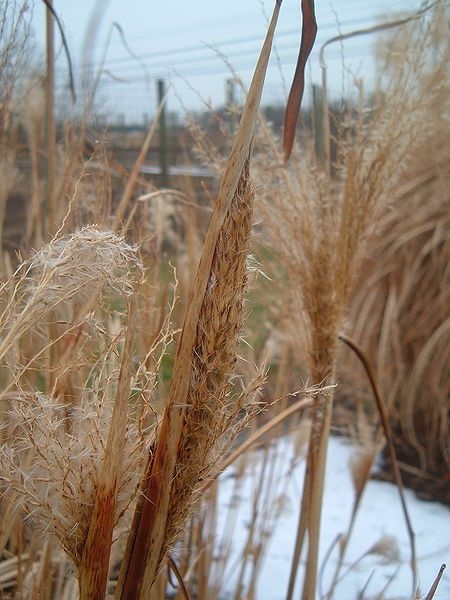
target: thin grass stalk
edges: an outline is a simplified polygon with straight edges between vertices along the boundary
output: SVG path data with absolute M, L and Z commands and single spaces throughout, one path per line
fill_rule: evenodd
M 204 556 L 200 590 L 203 594 L 203 598 L 208 598 L 212 567 L 215 561 L 215 546 L 217 535 L 217 533 L 218 499 L 219 486 L 216 484 L 210 489 L 208 495 L 208 503 L 210 507 L 206 516 L 207 546 Z
M 167 99 L 168 91 L 159 106 L 153 122 L 149 128 L 145 139 L 127 182 L 126 186 L 118 205 L 112 226 L 112 231 L 117 231 L 121 225 L 127 209 L 143 163 L 146 157 L 149 148 L 158 126 L 159 121 Z M 127 224 L 124 224 L 122 233 L 126 232 Z
M 367 469 L 364 475 L 364 480 L 360 488 L 357 489 L 351 513 L 350 521 L 345 534 L 340 540 L 339 547 L 339 554 L 331 585 L 326 595 L 326 600 L 330 600 L 333 598 L 334 592 L 340 576 L 349 542 L 352 536 L 363 494 L 366 485 L 370 477 L 370 468 L 373 464 L 375 453 L 367 464 Z
M 42 225 L 41 202 L 39 166 L 38 132 L 37 134 L 38 124 L 33 122 L 30 126 L 30 153 L 31 167 L 32 189 L 30 212 L 27 219 L 27 223 L 26 238 L 29 245 L 34 244 L 36 248 L 40 247 L 42 243 Z
M 8 490 L 2 497 L 3 502 L 2 509 L 2 513 L 0 521 L 0 553 L 3 554 L 13 531 L 17 525 L 20 518 L 15 511 L 16 504 L 20 495 L 20 491 Z M 24 464 L 25 468 L 29 467 L 32 463 L 33 458 L 33 454 L 30 450 L 24 460 Z
M 169 565 L 171 569 L 175 575 L 180 587 L 181 592 L 184 599 L 185 600 L 191 600 L 190 596 L 187 589 L 182 576 L 175 562 L 172 558 L 169 558 Z
M 6 278 L 5 274 L 6 270 L 5 261 L 5 254 L 3 251 L 3 229 L 6 210 L 6 202 L 7 198 L 2 189 L 2 183 L 0 180 L 0 281 Z
M 279 473 L 285 460 L 284 455 L 280 453 L 276 444 L 267 446 L 265 450 L 265 459 L 268 463 L 267 474 L 263 483 L 262 493 L 257 495 L 259 501 L 255 512 L 254 519 L 259 525 L 253 545 L 251 549 L 252 553 L 252 564 L 251 577 L 247 587 L 247 593 L 249 600 L 254 600 L 256 596 L 256 591 L 265 553 L 270 536 L 270 534 L 279 515 L 279 509 L 276 502 L 280 499 L 280 486 L 284 494 L 287 479 L 280 484 Z M 263 479 L 263 473 L 259 478 Z
M 294 595 L 295 582 L 306 533 L 308 533 L 308 546 L 302 596 L 303 600 L 314 600 L 317 582 L 319 541 L 320 535 L 321 513 L 325 474 L 327 450 L 330 431 L 333 400 L 331 395 L 326 392 L 318 395 L 313 408 L 313 413 L 305 476 L 296 542 L 290 575 L 287 598 L 290 600 Z
M 268 456 L 268 448 L 264 448 L 264 457 L 261 462 L 261 472 L 259 475 L 256 488 L 253 492 L 252 504 L 249 518 L 245 546 L 242 552 L 241 557 L 239 573 L 234 596 L 234 600 L 239 600 L 243 597 L 248 597 L 248 590 L 244 594 L 245 586 L 245 579 L 246 575 L 251 569 L 251 562 L 255 560 L 253 553 L 253 549 L 257 543 L 258 533 L 258 516 L 261 510 L 260 506 L 262 499 L 267 498 L 264 494 L 264 485 L 269 465 Z
M 46 101 L 46 123 L 47 145 L 47 235 L 51 237 L 56 230 L 57 224 L 57 212 L 55 190 L 56 164 L 56 131 L 55 110 L 54 87 L 54 18 L 50 9 L 47 5 L 46 10 L 46 85 L 45 89 Z M 52 6 L 54 0 L 48 0 L 49 5 Z
M 424 599 L 425 600 L 432 600 L 435 596 L 438 586 L 442 578 L 444 572 L 446 568 L 446 564 L 442 564 L 436 577 L 429 591 Z
M 66 569 L 67 566 L 64 560 L 60 560 L 56 567 L 55 581 L 54 588 L 54 598 L 63 598 L 64 592 L 65 587 L 67 586 Z
M 277 428 L 281 423 L 297 412 L 311 406 L 313 401 L 311 398 L 304 398 L 297 401 L 267 422 L 261 426 L 225 458 L 221 462 L 217 471 L 213 476 L 207 479 L 201 488 L 201 493 L 203 493 L 214 483 L 217 478 L 222 473 L 247 451 L 259 442 L 262 437 L 263 437 L 273 429 Z
M 197 530 L 197 534 L 196 547 L 198 555 L 195 559 L 195 565 L 196 581 L 198 598 L 203 599 L 210 598 L 212 600 L 215 596 L 210 590 L 210 582 L 213 563 L 214 565 L 214 550 L 217 532 L 217 503 L 218 499 L 217 495 L 218 489 L 217 485 L 210 488 L 207 498 L 204 514 L 199 516 L 199 524 Z
M 367 357 L 360 347 L 351 339 L 343 334 L 338 336 L 347 346 L 351 348 L 363 365 L 370 383 L 385 436 L 394 475 L 398 491 L 409 538 L 411 555 L 410 560 L 410 566 L 412 574 L 412 595 L 414 595 L 417 587 L 417 566 L 415 540 L 415 536 L 406 502 L 401 474 L 397 459 L 387 412 L 384 404 L 379 392 L 375 377 L 369 361 Z
M 322 81 L 322 123 L 323 161 L 323 167 L 326 175 L 330 178 L 331 164 L 331 146 L 330 123 L 330 115 L 328 103 L 327 69 L 323 59 L 323 45 L 320 50 L 319 57 L 321 69 Z
M 56 182 L 56 128 L 55 105 L 55 69 L 54 38 L 54 18 L 51 11 L 52 4 L 52 0 L 49 0 L 49 6 L 46 7 L 46 84 L 45 88 L 46 104 L 47 172 L 46 190 L 47 194 L 47 226 L 46 239 L 51 238 L 57 229 Z M 49 340 L 48 357 L 49 362 L 47 372 L 47 389 L 51 389 L 54 383 L 53 378 L 53 374 L 57 359 L 57 349 L 53 341 L 57 336 L 57 329 L 55 323 L 56 319 L 54 315 L 50 315 L 48 331 Z
M 239 127 L 219 191 L 193 287 L 176 356 L 169 397 L 159 432 L 154 456 L 149 462 L 144 476 L 143 501 L 136 511 L 117 586 L 116 599 L 135 600 L 143 597 L 153 584 L 167 549 L 167 538 L 171 526 L 169 513 L 173 496 L 173 487 L 177 477 L 179 455 L 185 433 L 185 422 L 193 374 L 192 365 L 198 345 L 202 343 L 198 338 L 201 311 L 209 295 L 216 293 L 216 275 L 213 270 L 213 262 L 218 252 L 225 252 L 225 248 L 218 250 L 219 236 L 224 235 L 223 243 L 227 244 L 227 236 L 235 234 L 232 228 L 229 232 L 223 227 L 228 215 L 233 220 L 230 210 L 233 202 L 241 207 L 247 204 L 251 207 L 251 192 L 249 186 L 249 154 L 260 103 L 264 79 L 281 2 L 277 1 L 250 88 Z M 217 373 L 218 379 L 213 385 L 212 393 L 222 395 L 224 373 Z M 234 346 L 235 340 L 220 342 L 226 344 L 219 352 L 225 353 L 223 360 L 228 363 L 232 357 L 225 355 L 232 350 L 225 347 L 231 342 Z M 241 226 L 238 220 L 234 226 L 230 220 L 229 227 Z M 181 489 L 180 493 L 193 493 Z M 230 331 L 233 338 L 236 332 Z
M 44 544 L 42 549 L 38 563 L 38 571 L 35 576 L 30 594 L 31 598 L 48 599 L 52 598 L 52 562 L 53 540 L 47 539 Z M 19 589 L 15 590 L 19 595 L 24 592 Z

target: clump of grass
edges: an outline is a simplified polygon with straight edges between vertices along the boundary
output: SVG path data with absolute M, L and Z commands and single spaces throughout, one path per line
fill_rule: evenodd
M 407 182 L 398 188 L 392 200 L 393 210 L 380 220 L 378 237 L 371 242 L 369 253 L 371 258 L 365 264 L 365 277 L 359 279 L 351 305 L 352 334 L 373 358 L 383 395 L 387 398 L 392 424 L 403 439 L 398 444 L 399 453 L 404 448 L 406 457 L 422 469 L 438 474 L 449 465 L 448 446 L 448 421 L 447 416 L 449 391 L 448 368 L 448 320 L 446 308 L 450 292 L 446 276 L 449 254 L 448 235 L 448 210 L 444 190 L 448 182 L 448 147 L 440 142 L 440 135 L 436 132 L 434 140 L 420 149 L 420 165 L 414 162 Z M 347 386 L 349 360 L 347 356 L 343 358 L 344 390 Z M 449 129 L 441 122 L 441 133 Z M 407 445 L 416 457 L 408 456 Z
M 3 367 L 6 383 L 2 396 L 5 421 L 2 433 L 6 442 L 2 456 L 3 508 L 0 549 L 16 555 L 10 587 L 36 598 L 46 588 L 47 597 L 103 598 L 108 590 L 118 598 L 165 597 L 166 578 L 160 573 L 168 561 L 179 580 L 179 595 L 189 596 L 180 571 L 168 555 L 189 527 L 190 543 L 199 550 L 196 589 L 203 598 L 209 593 L 207 567 L 213 562 L 214 476 L 250 443 L 222 459 L 234 438 L 260 408 L 257 392 L 265 374 L 261 371 L 239 391 L 235 370 L 242 327 L 255 196 L 250 171 L 254 131 L 266 65 L 281 1 L 277 4 L 224 175 L 191 292 L 177 350 L 168 398 L 162 416 L 155 413 L 155 376 L 170 336 L 160 310 L 156 326 L 151 317 L 151 302 L 157 295 L 155 281 L 145 282 L 145 308 L 137 307 L 142 268 L 136 250 L 115 233 L 88 226 L 68 236 L 69 215 L 52 241 L 20 265 L 15 275 L 2 288 Z M 303 598 L 315 597 L 322 488 L 338 360 L 338 334 L 343 327 L 368 240 L 386 211 L 410 155 L 429 136 L 433 120 L 432 97 L 416 93 L 421 64 L 408 45 L 410 63 L 369 103 L 361 93 L 359 109 L 346 112 L 340 125 L 338 153 L 332 176 L 314 158 L 312 148 L 286 168 L 273 137 L 262 121 L 254 165 L 266 222 L 290 279 L 288 327 L 296 332 L 295 348 L 314 384 L 306 475 L 288 598 L 292 596 L 304 539 L 309 538 Z M 253 517 L 234 596 L 242 597 L 246 570 L 252 573 L 247 594 L 253 596 L 270 523 L 270 506 L 264 506 L 275 480 L 276 465 L 267 449 L 253 504 Z M 134 206 L 125 223 L 141 164 L 152 135 L 151 127 L 118 205 L 112 228 L 125 231 L 132 222 Z M 356 513 L 377 447 L 371 447 L 353 466 Z M 52 544 L 55 537 L 68 556 L 78 579 L 78 592 L 64 574 L 68 562 Z M 209 514 L 187 523 L 202 498 L 210 499 Z M 391 547 L 382 541 L 367 551 L 387 556 Z M 155 224 L 155 256 L 161 251 L 161 227 Z M 78 156 L 75 168 L 69 159 L 67 167 L 72 176 L 84 162 Z M 341 543 L 341 559 L 333 586 L 338 580 L 348 536 Z M 424 48 L 428 30 L 421 28 L 417 48 Z M 35 369 L 47 375 L 39 393 Z M 284 412 L 290 415 L 306 405 L 300 400 Z M 279 420 L 255 433 L 253 441 L 278 424 Z M 142 336 L 137 325 L 137 310 L 144 329 L 152 330 Z M 180 570 L 188 576 L 196 566 L 191 563 Z M 26 529 L 17 510 L 26 514 Z M 256 522 L 262 512 L 266 521 Z
M 396 60 L 389 61 L 386 73 L 392 77 L 398 77 L 405 52 L 397 52 L 408 44 L 407 39 L 417 40 L 417 47 L 425 58 L 430 43 L 434 48 L 436 60 L 431 64 L 425 62 L 418 83 L 421 93 L 430 96 L 429 89 L 434 90 L 430 99 L 427 136 L 416 146 L 398 186 L 392 192 L 389 209 L 378 218 L 377 235 L 370 238 L 364 261 L 350 302 L 349 333 L 369 354 L 377 375 L 381 392 L 386 401 L 395 438 L 397 452 L 405 467 L 404 474 L 408 484 L 426 494 L 427 485 L 431 493 L 448 502 L 445 486 L 438 480 L 448 471 L 448 421 L 449 397 L 448 360 L 449 336 L 447 306 L 450 291 L 447 274 L 449 256 L 448 231 L 448 203 L 445 190 L 448 185 L 449 130 L 448 107 L 448 59 L 450 52 L 448 37 L 442 30 L 442 24 L 446 21 L 447 9 L 442 3 L 426 23 L 426 37 L 419 39 L 414 27 L 386 40 L 383 49 L 390 52 L 395 50 Z M 359 386 L 361 398 L 367 397 L 367 385 L 360 380 L 349 355 L 344 353 L 341 360 L 342 394 L 348 394 L 349 387 Z
M 313 384 L 335 380 L 338 351 L 338 334 L 345 326 L 352 292 L 370 236 L 374 234 L 382 216 L 390 210 L 390 202 L 410 160 L 435 128 L 436 119 L 433 107 L 441 91 L 439 87 L 427 94 L 422 94 L 421 87 L 426 68 L 423 52 L 431 37 L 431 29 L 424 21 L 416 30 L 415 37 L 409 39 L 402 53 L 409 58 L 376 96 L 367 101 L 360 91 L 359 107 L 345 112 L 339 126 L 338 152 L 331 177 L 328 167 L 323 169 L 316 159 L 312 147 L 294 158 L 289 168 L 280 167 L 282 161 L 270 134 L 263 137 L 258 156 L 261 167 L 258 172 L 265 223 L 273 238 L 273 247 L 289 275 L 292 327 L 296 332 L 296 350 L 307 366 Z M 313 598 L 315 593 L 321 502 L 327 442 L 330 430 L 333 396 L 325 393 L 317 397 L 312 413 L 312 427 L 297 540 L 287 598 L 292 598 L 298 565 L 306 535 L 308 542 L 303 599 Z
M 12 280 L 2 287 L 7 306 L 0 317 L 4 333 L 1 351 L 2 359 L 15 345 L 17 353 L 20 338 L 32 331 L 35 336 L 48 317 L 60 314 L 62 331 L 59 340 L 67 339 L 75 331 L 95 325 L 97 352 L 91 350 L 88 368 L 73 350 L 70 355 L 75 364 L 62 360 L 54 365 L 53 381 L 68 376 L 68 371 L 84 370 L 86 380 L 77 398 L 59 397 L 57 384 L 46 394 L 39 394 L 32 390 L 28 372 L 39 365 L 45 369 L 45 361 L 39 360 L 47 346 L 43 343 L 24 367 L 19 359 L 9 361 L 9 383 L 2 392 L 5 416 L 3 428 L 2 475 L 4 490 L 3 532 L 11 530 L 11 514 L 23 510 L 35 536 L 38 531 L 55 536 L 77 570 L 81 597 L 90 597 L 94 588 L 99 595 L 105 594 L 113 530 L 122 521 L 127 508 L 137 495 L 140 464 L 143 460 L 144 430 L 131 423 L 129 417 L 132 408 L 129 403 L 136 316 L 135 303 L 131 298 L 142 275 L 142 268 L 135 249 L 117 235 L 90 227 L 53 241 L 36 253 L 30 261 L 21 265 Z M 125 324 L 121 325 L 118 333 L 110 337 L 104 328 L 107 323 L 89 318 L 77 320 L 80 307 L 89 304 L 89 315 L 107 294 L 113 292 L 125 301 Z M 93 340 L 92 336 L 85 342 L 85 349 Z M 74 344 L 79 344 L 80 335 L 76 335 Z M 58 340 L 50 340 L 48 344 L 55 344 Z M 2 548 L 8 539 L 4 536 Z M 44 336 L 45 326 L 39 335 Z
M 259 408 L 256 392 L 265 375 L 261 372 L 235 396 L 230 395 L 243 317 L 254 196 L 249 171 L 252 138 L 273 35 L 280 6 L 277 2 L 238 132 L 222 182 L 187 311 L 177 353 L 168 401 L 159 427 L 150 433 L 144 408 L 138 421 L 132 418 L 133 406 L 129 398 L 148 383 L 147 354 L 136 371 L 132 364 L 136 334 L 136 290 L 143 272 L 135 251 L 121 236 L 91 226 L 61 238 L 68 219 L 63 220 L 57 235 L 20 268 L 4 288 L 4 311 L 1 319 L 5 334 L 0 355 L 2 359 L 15 347 L 17 359 L 20 352 L 19 340 L 30 333 L 42 339 L 41 347 L 23 366 L 20 360 L 10 360 L 8 389 L 15 392 L 7 397 L 12 413 L 6 423 L 2 470 L 8 514 L 20 508 L 46 532 L 53 534 L 72 562 L 77 575 L 80 599 L 105 597 L 114 532 L 131 504 L 137 500 L 116 590 L 116 598 L 145 598 L 198 499 L 206 477 L 231 441 Z M 112 320 L 108 309 L 97 331 L 104 336 L 97 355 L 80 342 L 89 325 L 86 316 L 101 308 L 98 298 L 107 293 L 118 299 L 123 307 L 117 334 L 107 332 Z M 49 348 L 47 394 L 37 394 L 26 381 L 31 366 L 37 367 Z M 142 157 L 141 153 L 120 201 L 113 225 L 118 230 L 128 207 Z M 67 384 L 77 364 L 73 359 L 82 360 L 85 379 L 78 384 L 76 399 L 68 403 Z M 51 549 L 49 545 L 39 558 L 42 569 L 49 560 Z M 62 353 L 54 351 L 58 342 L 65 348 Z M 56 206 L 51 215 L 56 220 Z
M 232 402 L 227 399 L 229 378 L 236 356 L 236 346 L 243 316 L 242 307 L 246 276 L 246 256 L 250 234 L 253 196 L 249 176 L 249 163 L 253 134 L 274 31 L 280 6 L 277 2 L 256 70 L 220 189 L 194 283 L 177 352 L 169 395 L 156 444 L 155 453 L 149 462 L 143 480 L 143 500 L 135 514 L 135 519 L 119 577 L 117 595 L 121 598 L 139 598 L 154 584 L 166 553 L 180 532 L 187 516 L 197 501 L 196 488 L 211 468 L 211 453 L 232 424 L 236 416 L 246 403 L 248 391 Z

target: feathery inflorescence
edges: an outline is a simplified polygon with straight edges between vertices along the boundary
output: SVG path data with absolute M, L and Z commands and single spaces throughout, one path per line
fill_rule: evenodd
M 6 381 L 1 397 L 5 417 L 2 428 L 1 474 L 3 493 L 4 518 L 13 522 L 17 514 L 24 514 L 32 532 L 56 538 L 78 572 L 81 596 L 91 589 L 105 589 L 114 527 L 125 525 L 123 518 L 136 497 L 144 453 L 144 435 L 149 433 L 129 418 L 134 407 L 129 402 L 133 384 L 132 345 L 135 328 L 134 296 L 143 274 L 142 265 L 136 249 L 128 244 L 121 236 L 92 227 L 87 227 L 72 234 L 54 239 L 21 265 L 2 290 L 5 305 L 1 318 L 1 327 L 4 333 L 0 355 L 8 359 L 3 374 Z M 31 374 L 36 367 L 44 376 L 49 367 L 46 351 L 59 343 L 62 351 L 51 367 L 53 386 L 45 393 L 36 392 Z M 35 336 L 37 343 L 24 365 L 18 345 L 20 337 Z M 110 310 L 102 311 L 107 301 L 121 303 L 125 308 L 117 309 L 115 331 L 110 331 Z M 58 339 L 48 339 L 45 335 L 49 323 L 58 324 Z M 97 532 L 97 542 L 91 544 L 92 530 Z M 92 584 L 95 579 L 101 582 L 97 588 Z M 11 526 L 4 521 L 5 531 Z

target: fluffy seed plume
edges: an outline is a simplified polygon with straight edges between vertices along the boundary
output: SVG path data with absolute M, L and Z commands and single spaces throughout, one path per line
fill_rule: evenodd
M 64 237 L 54 239 L 35 254 L 30 260 L 21 264 L 13 278 L 0 289 L 5 308 L 0 316 L 0 329 L 2 341 L 0 343 L 0 360 L 2 360 L 19 338 L 31 330 L 36 333 L 51 311 L 55 311 L 60 317 L 80 319 L 107 294 L 115 294 L 121 297 L 128 296 L 132 293 L 134 284 L 142 275 L 142 265 L 136 249 L 128 244 L 123 238 L 109 231 L 102 231 L 93 226 L 89 226 Z M 87 310 L 82 311 L 85 304 Z
M 34 529 L 55 535 L 75 566 L 80 566 L 98 485 L 102 475 L 103 459 L 113 408 L 111 400 L 96 397 L 87 391 L 81 405 L 68 413 L 65 406 L 56 403 L 50 398 L 42 394 L 22 395 L 15 402 L 8 422 L 8 438 L 2 449 L 0 460 L 1 478 L 5 499 L 14 500 L 15 510 L 23 509 Z M 133 496 L 138 479 L 138 467 L 141 451 L 138 433 L 130 427 L 126 434 L 127 460 L 121 465 L 118 480 L 118 499 L 115 515 L 115 524 Z

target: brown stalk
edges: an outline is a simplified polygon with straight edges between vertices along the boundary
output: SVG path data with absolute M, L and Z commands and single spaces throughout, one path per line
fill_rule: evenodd
M 113 530 L 115 523 L 118 485 L 122 468 L 128 418 L 129 386 L 132 368 L 132 354 L 136 320 L 136 306 L 133 298 L 129 309 L 127 329 L 112 417 L 105 449 L 104 460 L 97 488 L 87 536 L 84 546 L 78 572 L 80 593 L 80 600 L 101 600 L 105 598 L 111 550 Z
M 257 118 L 264 79 L 281 2 L 276 2 L 273 14 L 255 71 L 236 136 L 221 184 L 194 282 L 177 351 L 168 401 L 161 424 L 154 456 L 148 463 L 143 480 L 143 500 L 135 515 L 123 561 L 116 592 L 116 599 L 133 600 L 144 597 L 154 582 L 167 550 L 167 535 L 176 526 L 171 520 L 175 507 L 171 503 L 177 500 L 173 495 L 174 482 L 185 467 L 179 462 L 186 433 L 185 424 L 187 411 L 190 401 L 191 384 L 193 375 L 193 361 L 202 342 L 198 337 L 203 333 L 199 328 L 200 315 L 205 302 L 215 293 L 215 275 L 213 265 L 216 256 L 220 236 L 224 236 L 223 243 L 234 234 L 233 230 L 227 231 L 224 225 L 228 214 L 229 226 L 238 215 L 229 214 L 232 203 L 251 203 L 248 168 L 251 143 Z M 224 395 L 222 390 L 226 373 L 218 373 L 219 381 L 210 383 L 213 387 L 210 393 Z M 191 495 L 193 490 L 178 489 L 180 493 Z M 218 351 L 227 353 L 233 351 L 219 346 Z M 240 227 L 239 219 L 234 226 Z M 217 340 L 219 345 L 221 332 Z
M 383 401 L 380 395 L 374 374 L 369 359 L 362 349 L 350 338 L 343 334 L 339 334 L 339 339 L 345 343 L 356 355 L 361 362 L 365 370 L 370 383 L 385 436 L 391 463 L 400 498 L 402 508 L 409 537 L 411 554 L 410 563 L 413 578 L 412 591 L 413 596 L 416 590 L 417 584 L 415 537 L 408 511 L 404 494 L 404 489 L 401 474 L 397 459 L 387 412 Z
M 51 10 L 52 0 L 49 0 L 46 10 L 46 83 L 45 87 L 46 107 L 47 176 L 47 186 L 46 190 L 47 196 L 47 233 L 51 238 L 57 229 L 57 212 L 55 188 L 56 178 L 56 128 L 54 88 L 55 80 L 54 31 L 54 25 L 53 16 Z M 57 335 L 54 316 L 51 316 L 48 329 L 49 339 L 50 343 L 48 357 L 49 363 L 47 377 L 47 387 L 50 389 L 54 384 L 52 375 L 53 368 L 56 363 L 56 345 L 51 343 Z
M 288 590 L 287 598 L 291 599 L 293 595 L 297 571 L 306 532 L 308 532 L 308 544 L 302 600 L 311 600 L 315 599 L 318 567 L 318 555 L 320 534 L 321 514 L 326 462 L 326 458 L 331 421 L 333 401 L 332 394 L 325 392 L 318 395 L 313 409 L 311 431 L 307 459 L 306 470 L 298 528 Z
M 179 570 L 177 565 L 173 559 L 173 558 L 169 557 L 168 560 L 170 568 L 173 572 L 174 573 L 179 585 L 184 599 L 186 600 L 190 600 L 190 596 L 187 589 L 182 576 Z
M 39 167 L 39 146 L 38 133 L 39 123 L 31 123 L 29 136 L 30 138 L 30 152 L 31 170 L 32 192 L 30 207 L 30 214 L 27 220 L 26 241 L 30 245 L 34 244 L 38 248 L 42 242 L 42 226 L 41 201 Z
M 214 592 L 211 588 L 211 574 L 215 560 L 215 553 L 217 537 L 217 520 L 218 498 L 218 486 L 213 486 L 207 497 L 207 507 L 204 514 L 201 518 L 197 533 L 197 546 L 198 557 L 194 564 L 196 567 L 196 579 L 198 582 L 198 597 L 204 599 L 209 598 L 214 599 Z

